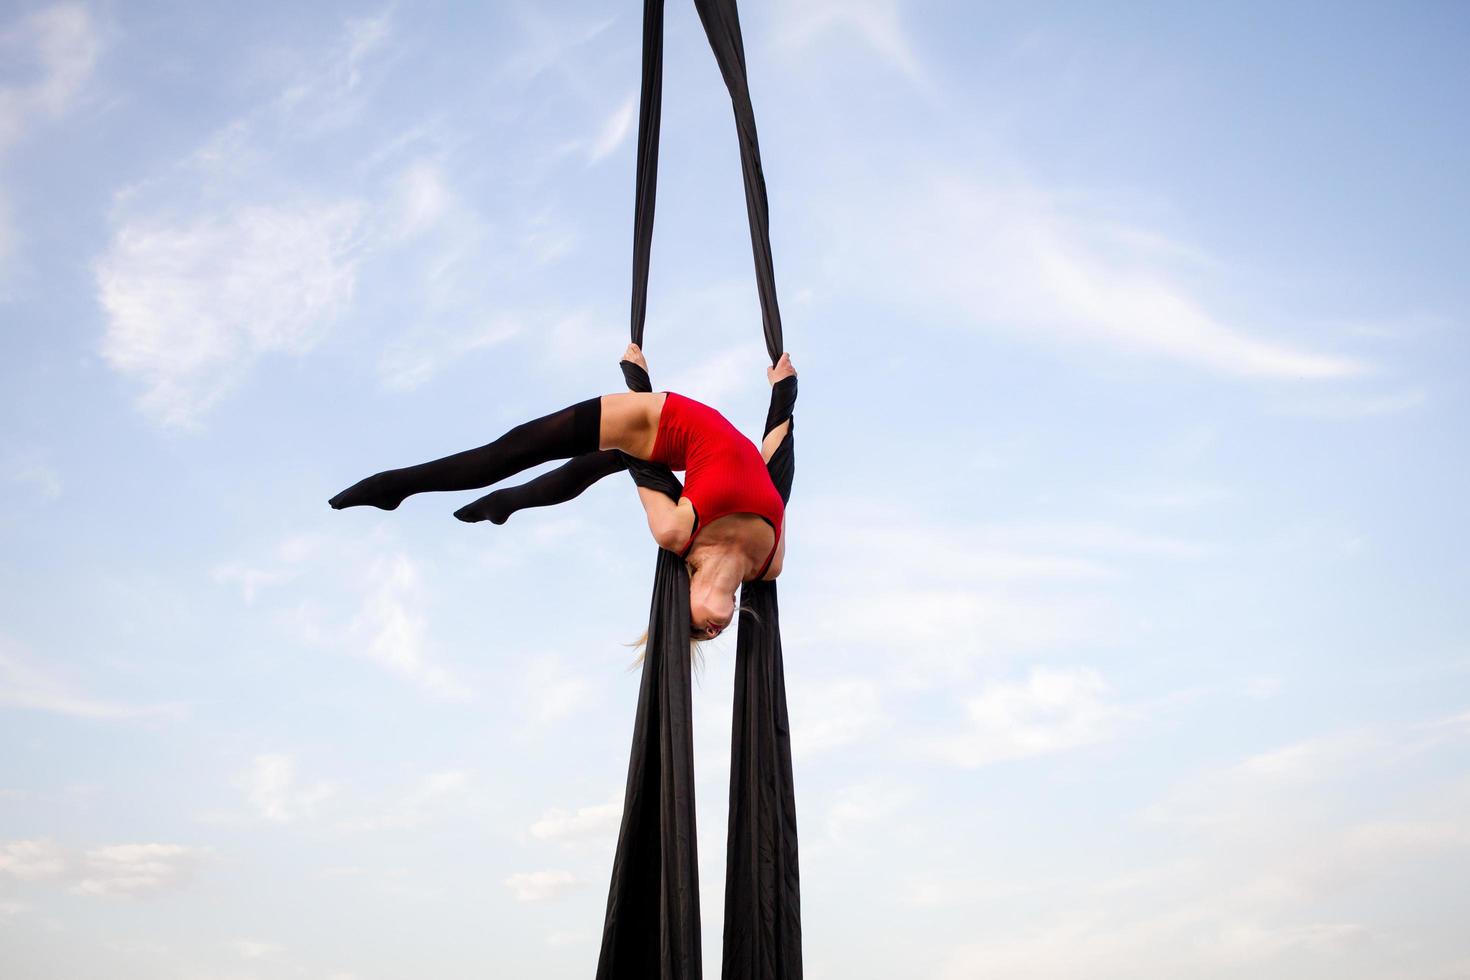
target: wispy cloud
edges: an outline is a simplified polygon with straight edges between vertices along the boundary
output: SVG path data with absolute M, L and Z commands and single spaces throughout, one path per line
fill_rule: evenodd
M 408 554 L 385 554 L 373 560 L 364 573 L 366 591 L 362 605 L 347 630 L 349 648 L 390 671 L 411 680 L 430 694 L 450 700 L 463 700 L 470 697 L 470 691 L 447 670 L 432 661 L 428 649 L 426 617 L 422 611 L 423 600 L 419 566 Z
M 883 65 L 908 77 L 911 82 L 929 88 L 930 81 L 900 15 L 900 4 L 892 0 L 784 0 L 776 5 L 775 40 L 778 47 L 797 53 L 823 42 L 850 46 L 853 40 L 857 41 Z
M 1454 763 L 1466 742 L 1426 738 L 1425 724 L 1322 733 L 1252 755 L 1231 764 L 1185 776 L 1160 799 L 1137 830 L 1149 837 L 1141 858 L 1125 827 L 1114 844 L 1129 857 L 1113 875 L 1091 869 L 1018 888 L 999 904 L 1017 916 L 947 950 L 937 976 L 952 980 L 983 974 L 1022 975 L 1048 980 L 1079 976 L 1157 980 L 1184 975 L 1342 976 L 1348 956 L 1361 976 L 1395 975 L 1450 977 L 1461 957 L 1453 913 L 1438 911 L 1464 897 L 1457 879 L 1470 864 L 1470 837 L 1459 818 L 1470 794 Z M 985 900 L 982 887 L 951 882 L 932 896 L 948 908 L 976 908 Z M 1432 759 L 1445 767 L 1427 784 L 1405 782 L 1406 765 Z M 1412 925 L 1384 910 L 1426 897 L 1434 899 Z
M 356 120 L 365 106 L 364 89 L 382 73 L 369 74 L 367 70 L 372 61 L 383 57 L 393 33 L 391 8 L 371 16 L 346 20 L 341 35 L 325 53 L 314 56 L 284 87 L 275 102 L 274 109 L 281 119 L 294 130 L 307 134 L 342 127 Z
M 858 741 L 882 729 L 891 719 L 883 706 L 879 686 L 873 679 L 862 677 L 824 679 L 820 685 L 804 685 L 793 692 L 791 713 L 796 720 L 791 734 L 793 753 L 806 758 Z
M 543 870 L 513 874 L 504 879 L 504 883 L 510 890 L 516 901 L 529 903 L 553 900 L 588 883 L 566 870 Z
M 810 571 L 805 602 L 782 618 L 792 642 L 880 654 L 887 681 L 915 689 L 973 681 L 986 661 L 1015 655 L 1031 656 L 1097 642 L 1099 638 L 1135 635 L 1139 627 L 1124 605 L 1124 587 L 1137 576 L 1213 559 L 1223 549 L 1217 542 L 1105 521 L 956 521 L 947 513 L 941 523 L 915 509 L 912 500 L 878 500 L 834 495 L 806 504 L 815 515 L 802 521 L 802 539 L 808 542 Z
M 265 558 L 234 559 L 215 563 L 210 572 L 216 582 L 236 586 L 247 603 L 253 603 L 269 593 L 273 600 L 269 608 L 277 610 L 295 640 L 307 645 L 346 651 L 406 680 L 433 697 L 453 701 L 470 699 L 473 694 L 460 678 L 437 661 L 431 638 L 422 563 L 393 546 L 384 535 L 323 535 L 316 533 L 286 535 Z M 277 586 L 308 577 L 318 588 L 287 596 Z
M 60 497 L 63 490 L 63 484 L 59 473 L 53 465 L 36 453 L 13 454 L 2 471 L 9 482 L 29 487 L 44 500 L 51 501 Z
M 432 819 L 447 806 L 464 795 L 470 785 L 470 776 L 462 771 L 451 770 L 430 773 L 421 778 L 413 788 L 393 799 L 378 804 L 371 814 L 362 818 L 343 822 L 339 826 L 345 830 L 358 831 L 415 828 Z
M 76 894 L 105 897 L 140 897 L 179 889 L 187 885 L 209 849 L 189 845 L 154 843 L 134 843 L 105 845 L 82 849 L 67 848 L 50 839 L 13 840 L 0 845 L 0 874 L 28 881 L 55 881 L 65 884 Z
M 363 210 L 356 202 L 303 200 L 292 205 L 252 205 L 183 222 L 146 218 L 124 221 L 97 267 L 98 300 L 108 318 L 102 353 L 112 368 L 142 383 L 141 409 L 163 425 L 180 428 L 197 427 L 200 416 L 238 385 L 258 358 L 273 353 L 302 353 L 312 348 L 350 304 L 356 280 L 356 245 Z
M 864 280 L 864 289 L 876 284 L 953 320 L 958 313 L 970 327 L 1013 332 L 1067 346 L 1094 345 L 1130 354 L 1157 357 L 1226 376 L 1301 381 L 1357 378 L 1373 369 L 1362 357 L 1318 352 L 1267 336 L 1267 330 L 1216 311 L 1190 277 L 1176 269 L 1178 248 L 1161 248 L 1162 232 L 1129 227 L 1111 219 L 1090 217 L 1088 211 L 1020 178 L 980 178 L 920 166 L 899 184 L 904 190 L 864 195 L 878 204 L 855 226 L 852 212 L 832 211 L 828 223 L 848 242 L 885 242 L 883 255 L 851 256 L 846 264 L 860 274 L 869 262 L 881 262 L 886 273 Z
M 530 827 L 530 835 L 538 839 L 566 842 L 586 840 L 605 840 L 609 834 L 615 835 L 621 821 L 623 804 L 620 798 L 606 803 L 580 807 L 573 811 L 556 808 L 547 809 Z
M 600 131 L 587 148 L 588 163 L 595 163 L 609 156 L 619 148 L 627 138 L 633 127 L 638 108 L 638 99 L 636 95 L 632 95 L 627 98 L 606 118 Z
M 174 890 L 187 884 L 204 853 L 197 847 L 174 844 L 141 843 L 103 846 L 84 851 L 81 863 L 83 875 L 73 890 L 84 895 L 136 897 Z
M 658 382 L 662 389 L 698 393 L 697 397 L 709 404 L 715 405 L 728 402 L 731 396 L 743 390 L 748 390 L 759 371 L 764 353 L 754 346 L 747 344 L 714 351 L 696 362 L 678 367 L 665 379 Z
M 574 90 L 585 91 L 591 87 L 581 78 L 577 50 L 602 36 L 616 21 L 615 17 L 597 16 L 589 18 L 576 16 L 557 18 L 548 15 L 553 9 L 534 4 L 516 5 L 515 16 L 521 31 L 518 44 L 511 56 L 497 67 L 501 76 L 521 84 L 525 84 L 547 72 L 560 72 L 572 77 Z
M 427 171 L 409 171 L 395 205 L 372 210 L 363 196 L 333 188 L 314 190 L 278 177 L 280 151 L 354 121 L 361 110 L 369 63 L 391 37 L 388 15 L 347 22 L 342 38 L 285 82 L 276 97 L 224 125 L 170 169 L 116 194 L 113 237 L 95 267 L 97 300 L 106 320 L 100 351 L 109 367 L 141 386 L 140 409 L 159 424 L 178 429 L 199 429 L 203 417 L 247 377 L 258 358 L 275 354 L 301 355 L 315 348 L 354 301 L 359 267 L 375 243 L 421 231 L 443 206 L 444 193 Z
M 238 585 L 247 604 L 253 603 L 261 591 L 290 582 L 301 574 L 306 563 L 318 555 L 325 540 L 324 536 L 314 533 L 288 535 L 276 545 L 272 560 L 263 562 L 231 561 L 217 563 L 210 571 L 211 578 L 217 583 Z
M 237 780 L 238 785 L 245 791 L 249 804 L 261 818 L 274 823 L 287 823 L 314 816 L 321 805 L 337 792 L 338 787 L 331 782 L 318 781 L 306 786 L 298 785 L 295 760 L 291 756 L 273 753 L 257 755 L 249 767 Z
M 448 366 L 470 353 L 499 346 L 522 334 L 525 330 L 523 318 L 508 314 L 496 314 L 477 328 L 427 329 L 416 330 L 401 340 L 387 345 L 379 359 L 378 373 L 384 387 L 398 391 L 414 390 L 431 380 Z
M 1114 491 L 1113 496 L 1123 503 L 1144 508 L 1167 511 L 1187 511 L 1196 510 L 1231 500 L 1236 495 L 1230 488 L 1218 485 L 1202 483 L 1180 483 Z
M 1027 758 L 1074 749 L 1111 738 L 1129 712 L 1114 701 L 1107 685 L 1093 669 L 1033 668 L 1023 682 L 991 682 L 975 694 L 962 699 L 967 722 L 956 732 L 918 738 L 916 743 L 939 758 L 961 767 L 971 768 L 1008 760 Z
M 1423 407 L 1429 400 L 1427 391 L 1420 387 L 1412 387 L 1401 391 L 1385 394 L 1364 393 L 1321 396 L 1282 403 L 1273 410 L 1280 415 L 1327 419 L 1362 419 L 1404 414 Z
M 56 877 L 64 873 L 68 862 L 62 850 L 54 841 L 42 839 L 9 841 L 0 847 L 0 872 L 22 880 L 33 880 Z
M 390 221 L 395 236 L 401 239 L 417 237 L 440 223 L 457 204 L 442 166 L 432 159 L 417 159 L 410 162 L 394 180 L 392 215 Z
M 252 960 L 267 958 L 278 954 L 285 949 L 281 944 L 256 940 L 240 939 L 228 942 L 228 948 L 243 959 Z
M 835 847 L 842 848 L 849 854 L 863 836 L 883 831 L 917 796 L 913 787 L 884 780 L 869 780 L 839 788 L 826 814 L 825 827 L 828 842 Z
M 54 668 L 46 666 L 11 642 L 0 637 L 0 706 L 46 712 L 85 719 L 111 720 L 178 717 L 181 708 L 171 705 L 140 705 L 100 698 L 81 689 L 73 679 Z
M 541 653 L 529 656 L 520 681 L 520 694 L 516 701 L 520 711 L 535 725 L 542 726 L 562 721 L 585 709 L 599 699 L 597 688 L 591 677 L 570 667 L 560 655 L 553 653 Z
M 61 3 L 41 8 L 15 21 L 0 25 L 0 62 L 12 66 L 34 66 L 34 71 L 27 76 L 12 75 L 0 84 L 0 167 L 4 166 L 8 151 L 26 137 L 38 123 L 59 120 L 74 107 L 92 77 L 103 48 L 102 39 L 89 11 L 80 3 Z M 0 290 L 7 260 L 15 248 L 16 234 L 10 224 L 6 187 L 0 184 Z

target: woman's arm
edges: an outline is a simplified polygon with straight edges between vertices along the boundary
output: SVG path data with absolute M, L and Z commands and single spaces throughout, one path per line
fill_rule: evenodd
M 776 549 L 766 573 L 762 576 L 762 580 L 775 580 L 780 573 L 783 565 L 785 547 L 787 518 L 783 517 L 781 533 Z
M 651 534 L 660 547 L 675 552 L 680 550 L 693 532 L 694 522 L 693 508 L 682 497 L 677 503 L 660 491 L 640 486 L 638 490 L 640 501 L 645 509 Z
M 767 369 L 768 381 L 773 388 L 771 409 L 768 413 L 767 426 L 771 426 L 774 417 L 780 418 L 779 412 L 783 412 L 786 416 L 780 423 L 769 429 L 762 441 L 761 450 L 764 461 L 768 464 L 791 428 L 790 410 L 794 399 L 794 389 L 788 389 L 784 398 L 782 392 L 776 390 L 776 385 L 787 378 L 796 378 L 796 372 L 790 358 L 789 353 L 783 352 L 776 364 Z
M 763 461 L 768 463 L 785 438 L 790 429 L 791 423 L 789 419 L 779 425 L 764 437 L 761 448 Z

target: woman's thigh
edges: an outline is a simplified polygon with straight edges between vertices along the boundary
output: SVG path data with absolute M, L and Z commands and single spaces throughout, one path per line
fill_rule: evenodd
M 662 392 L 648 393 L 626 392 L 601 396 L 600 449 L 619 449 L 644 460 L 651 456 L 657 433 L 658 422 L 666 394 Z

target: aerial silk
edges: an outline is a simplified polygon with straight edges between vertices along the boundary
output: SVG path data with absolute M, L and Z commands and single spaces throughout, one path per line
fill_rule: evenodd
M 613 865 L 597 973 L 597 980 L 698 980 L 702 974 L 689 648 L 689 579 L 683 559 L 661 548 L 656 563 L 648 632 L 619 837 Z M 800 980 L 802 974 L 797 827 L 776 582 L 752 581 L 742 585 L 735 668 L 721 980 Z M 735 0 L 694 0 L 730 95 L 736 122 L 764 337 L 773 365 L 784 349 L 770 245 L 768 205 Z M 655 205 L 662 88 L 663 0 L 645 0 L 641 95 L 637 155 L 630 339 L 642 347 Z M 671 472 L 657 464 L 618 454 L 637 483 L 658 488 L 677 501 L 682 488 Z M 784 501 L 789 499 L 794 471 L 794 439 L 790 429 L 767 467 Z M 792 419 L 795 378 L 774 387 L 765 433 Z M 622 363 L 625 380 L 632 391 L 652 391 L 648 373 L 630 362 Z M 592 468 L 584 461 L 588 481 L 618 469 L 616 465 Z

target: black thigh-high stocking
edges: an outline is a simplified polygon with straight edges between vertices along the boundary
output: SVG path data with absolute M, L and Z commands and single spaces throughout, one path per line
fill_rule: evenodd
M 625 457 L 619 450 L 609 449 L 577 456 L 561 466 L 522 485 L 498 489 L 456 511 L 454 516 L 465 522 L 490 521 L 498 525 L 504 524 L 513 513 L 526 508 L 550 506 L 572 500 L 598 481 L 626 467 Z
M 539 463 L 597 452 L 600 444 L 601 397 L 586 400 L 515 427 L 491 443 L 425 463 L 375 474 L 334 496 L 329 502 L 333 508 L 369 505 L 393 511 L 409 495 L 429 491 L 455 491 L 485 487 Z

